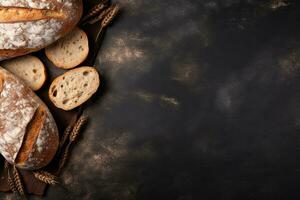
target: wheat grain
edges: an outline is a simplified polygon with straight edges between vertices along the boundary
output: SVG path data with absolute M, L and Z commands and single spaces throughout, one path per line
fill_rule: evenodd
M 41 181 L 47 184 L 54 185 L 58 184 L 59 183 L 58 179 L 59 178 L 53 175 L 48 172 L 43 171 L 39 171 L 37 172 L 33 172 L 33 173 L 35 177 L 36 178 Z
M 7 169 L 8 169 L 10 164 L 5 160 L 4 164 L 4 168 Z
M 82 19 L 81 21 L 84 22 L 88 19 L 100 14 L 108 5 L 108 0 L 101 0 L 103 1 L 99 1 L 101 2 L 99 3 L 90 10 L 88 12 Z

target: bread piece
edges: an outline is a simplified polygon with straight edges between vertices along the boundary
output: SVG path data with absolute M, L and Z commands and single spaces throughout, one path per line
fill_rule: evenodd
M 72 30 L 80 19 L 82 12 L 82 0 L 45 0 L 41 1 L 37 0 L 2 0 L 0 3 L 0 60 L 1 60 L 27 54 L 31 52 L 39 50 L 49 45 Z
M 75 28 L 72 32 L 69 33 L 66 37 L 62 38 L 53 44 L 45 49 L 45 53 L 49 60 L 55 65 L 60 68 L 66 69 L 70 69 L 75 67 L 82 63 L 87 57 L 89 52 L 89 49 L 88 38 L 85 32 L 79 28 Z
M 31 89 L 35 91 L 40 89 L 42 87 L 46 80 L 46 70 L 44 65 L 40 60 L 40 59 L 34 56 L 29 55 L 25 55 L 27 56 L 24 56 L 8 60 L 1 63 L 2 66 L 9 71 L 23 80 Z
M 50 112 L 46 106 L 32 91 L 28 86 L 24 85 L 22 81 L 12 74 L 4 69 L 0 67 L 0 153 L 8 162 L 20 168 L 31 170 L 39 169 L 47 165 L 53 158 L 57 150 L 59 141 L 58 130 L 54 120 Z
M 99 75 L 95 68 L 86 66 L 71 70 L 56 78 L 52 83 L 49 89 L 49 97 L 51 101 L 55 104 L 55 106 L 64 110 L 71 110 L 76 107 L 82 104 L 90 98 L 97 90 L 99 86 L 100 82 Z

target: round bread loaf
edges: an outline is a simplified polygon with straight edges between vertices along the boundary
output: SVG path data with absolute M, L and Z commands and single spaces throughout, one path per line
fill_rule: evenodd
M 49 45 L 69 32 L 77 23 L 79 21 L 82 14 L 82 0 L 6 0 L 4 1 L 0 1 L 0 60 L 30 53 L 31 52 L 36 51 Z
M 20 168 L 31 170 L 39 169 L 47 165 L 53 158 L 57 150 L 59 142 L 58 130 L 54 120 L 50 112 L 44 103 L 19 79 L 11 73 L 0 67 L 0 154 L 10 163 L 15 165 Z

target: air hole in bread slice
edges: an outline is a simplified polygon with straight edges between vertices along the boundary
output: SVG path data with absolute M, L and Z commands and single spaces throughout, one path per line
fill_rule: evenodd
M 33 149 L 33 147 L 35 144 L 40 133 L 40 131 L 44 123 L 46 115 L 45 113 L 45 109 L 43 106 L 39 106 L 35 112 L 31 120 L 26 129 L 26 132 L 24 136 L 22 145 L 19 151 L 15 162 L 18 164 L 20 164 L 25 163 Z
M 57 90 L 54 90 L 53 95 L 55 98 L 57 95 Z
M 88 71 L 84 71 L 83 74 L 85 76 L 86 76 L 90 73 Z

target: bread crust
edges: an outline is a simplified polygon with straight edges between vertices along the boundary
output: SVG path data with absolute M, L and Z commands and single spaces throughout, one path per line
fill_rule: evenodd
M 24 83 L 9 72 L 2 68 L 0 68 L 0 76 L 3 81 L 3 89 L 0 95 L 0 152 L 5 159 L 10 163 L 24 169 L 33 170 L 41 168 L 47 165 L 53 158 L 58 147 L 59 139 L 57 126 L 50 112 L 46 106 Z M 20 160 L 16 160 L 19 154 L 23 144 L 25 143 L 24 139 L 29 130 L 28 127 L 34 118 L 35 113 L 41 107 L 45 115 L 43 120 L 37 120 L 41 124 L 34 134 L 37 134 L 33 142 L 33 148 L 28 151 L 28 157 L 23 158 Z
M 35 1 L 32 4 L 32 0 L 19 0 L 21 1 L 7 0 L 9 1 L 0 2 L 0 14 L 2 9 L 5 14 L 2 18 L 0 16 L 0 60 L 1 60 L 27 54 L 41 49 L 51 44 L 68 33 L 69 31 L 73 29 L 80 19 L 82 14 L 83 7 L 82 0 L 69 0 L 61 1 L 57 0 L 39 1 Z M 22 11 L 22 16 L 15 16 L 14 13 L 17 12 L 16 7 Z M 4 10 L 8 9 L 8 11 Z

